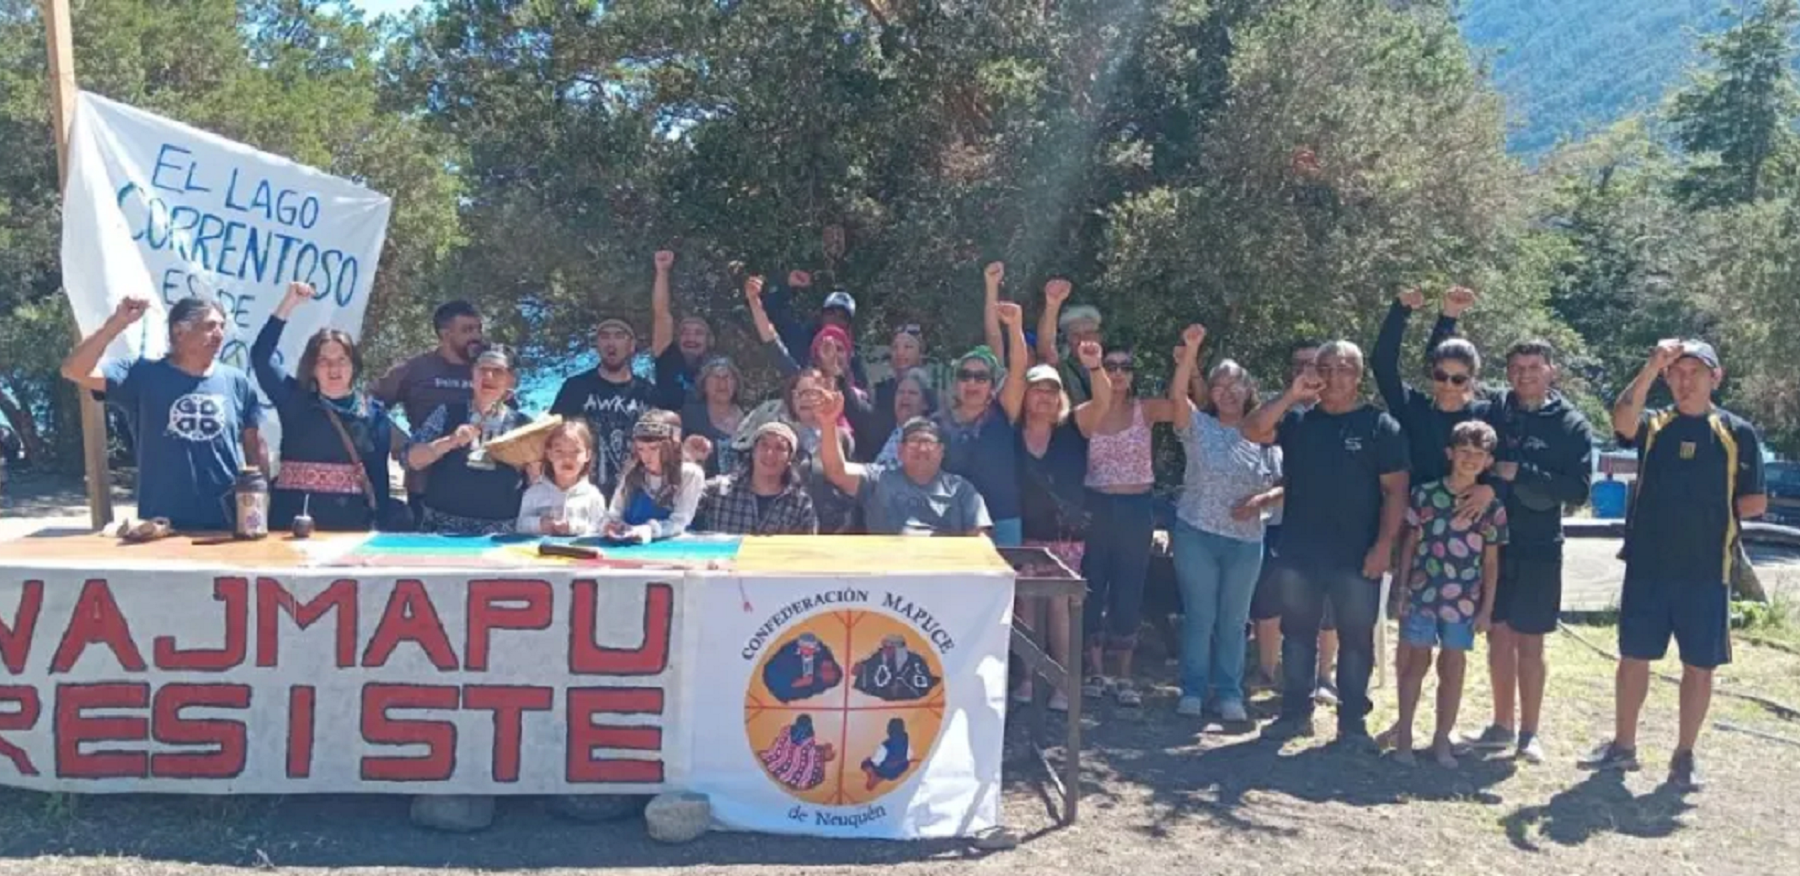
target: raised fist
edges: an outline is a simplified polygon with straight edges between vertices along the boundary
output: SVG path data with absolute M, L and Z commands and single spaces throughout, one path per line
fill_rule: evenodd
M 668 272 L 674 263 L 675 259 L 675 255 L 673 251 L 667 250 L 658 250 L 654 256 L 654 261 L 655 267 L 658 272 Z
M 1454 319 L 1459 317 L 1476 303 L 1477 295 L 1474 290 L 1459 285 L 1451 287 L 1446 293 L 1442 306 L 1442 312 L 1444 316 Z
M 1658 342 L 1651 355 L 1650 362 L 1653 368 L 1659 372 L 1666 369 L 1680 358 L 1682 349 L 1682 342 L 1678 339 L 1664 339 Z
M 147 311 L 150 305 L 149 298 L 137 296 L 126 296 L 118 303 L 113 314 L 112 318 L 121 325 L 128 326 L 137 322 Z
M 1048 306 L 1059 307 L 1065 303 L 1072 293 L 1072 284 L 1068 279 L 1056 278 L 1047 282 L 1044 288 L 1045 300 Z
M 1289 399 L 1295 403 L 1306 404 L 1316 402 L 1324 386 L 1324 381 L 1313 371 L 1309 369 L 1303 371 L 1296 375 L 1288 390 Z
M 821 422 L 827 422 L 836 423 L 844 412 L 845 400 L 842 393 L 830 390 L 825 390 L 820 393 L 816 409 L 816 413 Z
M 1186 327 L 1182 334 L 1182 339 L 1187 348 L 1191 350 L 1196 350 L 1202 345 L 1207 334 L 1206 326 L 1196 323 Z
M 794 270 L 789 273 L 787 280 L 787 286 L 794 288 L 809 288 L 812 284 L 812 277 L 807 271 Z
M 747 300 L 752 307 L 760 307 L 764 284 L 764 278 L 759 275 L 751 275 L 744 280 L 744 292 Z
M 1418 287 L 1410 287 L 1401 291 L 1396 298 L 1397 302 L 1410 310 L 1417 310 L 1425 306 L 1425 298 L 1423 293 Z
M 1077 359 L 1084 368 L 1090 371 L 1101 369 L 1103 362 L 1103 349 L 1098 341 L 1089 340 L 1081 342 L 1076 351 Z
M 1005 266 L 1003 262 L 999 261 L 994 261 L 989 263 L 984 270 L 984 276 L 987 283 L 991 286 L 997 286 L 1003 281 L 1005 272 Z
M 287 285 L 281 306 L 292 308 L 306 303 L 316 298 L 316 290 L 312 285 L 298 282 L 291 282 Z
M 1017 302 L 1003 301 L 995 304 L 997 316 L 1003 325 L 1010 326 L 1017 326 L 1022 324 L 1023 316 L 1022 308 Z

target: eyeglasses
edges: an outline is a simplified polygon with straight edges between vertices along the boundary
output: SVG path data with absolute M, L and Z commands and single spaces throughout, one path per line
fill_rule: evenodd
M 1104 361 L 1103 368 L 1106 372 L 1113 373 L 1130 373 L 1134 371 L 1132 363 L 1128 361 Z
M 965 370 L 958 370 L 956 377 L 959 381 L 970 382 L 980 382 L 985 383 L 992 381 L 992 375 L 986 371 L 978 370 Z
M 1435 370 L 1432 375 L 1434 381 L 1440 383 L 1449 383 L 1454 386 L 1465 386 L 1470 380 L 1470 375 L 1459 373 L 1452 373 L 1442 370 Z

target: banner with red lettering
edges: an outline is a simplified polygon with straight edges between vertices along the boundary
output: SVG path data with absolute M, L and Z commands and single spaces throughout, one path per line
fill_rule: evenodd
M 908 838 L 967 836 L 998 824 L 1012 589 L 1012 575 L 998 572 L 737 579 L 737 586 L 709 585 L 699 605 L 705 628 L 698 657 L 709 692 L 696 700 L 690 788 L 710 795 L 716 823 L 732 829 L 844 837 Z
M 331 570 L 230 573 L 141 569 L 106 572 L 7 568 L 0 583 L 0 785 L 74 792 L 515 794 L 642 793 L 683 786 L 688 769 L 692 666 L 696 590 L 681 572 L 536 570 L 483 575 Z

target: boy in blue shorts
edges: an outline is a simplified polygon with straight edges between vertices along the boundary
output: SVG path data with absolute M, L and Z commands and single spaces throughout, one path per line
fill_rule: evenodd
M 1496 497 L 1474 521 L 1466 522 L 1456 517 L 1457 502 L 1492 464 L 1498 436 L 1489 424 L 1475 419 L 1454 426 L 1446 453 L 1450 460 L 1450 472 L 1444 477 L 1413 488 L 1407 516 L 1408 529 L 1400 556 L 1411 557 L 1400 614 L 1401 642 L 1400 714 L 1397 726 L 1395 760 L 1408 766 L 1414 763 L 1412 728 L 1425 675 L 1431 667 L 1433 647 L 1439 648 L 1437 706 L 1432 752 L 1437 763 L 1449 769 L 1457 766 L 1451 741 L 1462 694 L 1467 652 L 1472 649 L 1476 633 L 1486 633 L 1490 626 L 1499 566 L 1500 547 L 1509 540 L 1504 503 Z

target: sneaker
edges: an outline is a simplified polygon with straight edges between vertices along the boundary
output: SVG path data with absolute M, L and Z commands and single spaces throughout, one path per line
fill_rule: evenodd
M 1264 727 L 1260 735 L 1262 739 L 1280 742 L 1296 739 L 1313 737 L 1315 732 L 1310 716 L 1295 718 L 1284 716 Z
M 1184 717 L 1201 717 L 1204 712 L 1204 701 L 1198 696 L 1181 696 L 1176 709 L 1177 714 Z
M 1542 764 L 1545 759 L 1545 754 L 1541 743 L 1534 733 L 1520 733 L 1515 758 L 1536 766 Z
M 1339 695 L 1333 683 L 1326 681 L 1319 684 L 1313 695 L 1315 703 L 1322 706 L 1333 707 L 1339 705 Z
M 1051 712 L 1068 713 L 1070 706 L 1069 697 L 1060 690 L 1053 693 L 1049 699 L 1047 707 Z
M 1667 784 L 1678 791 L 1685 793 L 1699 792 L 1704 788 L 1704 782 L 1693 752 L 1689 750 L 1675 752 L 1670 763 Z
M 1502 751 L 1519 743 L 1514 730 L 1498 725 L 1489 725 L 1478 735 L 1459 734 L 1457 740 L 1458 746 L 1473 751 Z
M 1598 746 L 1577 762 L 1581 769 L 1598 770 L 1636 771 L 1640 767 L 1634 748 L 1627 748 L 1620 746 L 1611 739 Z
M 1251 692 L 1262 692 L 1279 690 L 1280 684 L 1274 675 L 1263 671 L 1259 668 L 1252 673 L 1246 680 L 1246 691 Z
M 1142 706 L 1142 697 L 1130 679 L 1119 679 L 1115 681 L 1114 692 L 1115 699 L 1118 705 L 1125 708 L 1136 708 Z
M 1082 685 L 1082 693 L 1084 697 L 1093 698 L 1102 698 L 1110 691 L 1112 684 L 1111 680 L 1102 675 L 1092 675 Z
M 1218 708 L 1221 721 L 1227 724 L 1239 724 L 1248 723 L 1250 719 L 1244 704 L 1240 701 L 1230 700 L 1221 703 Z

